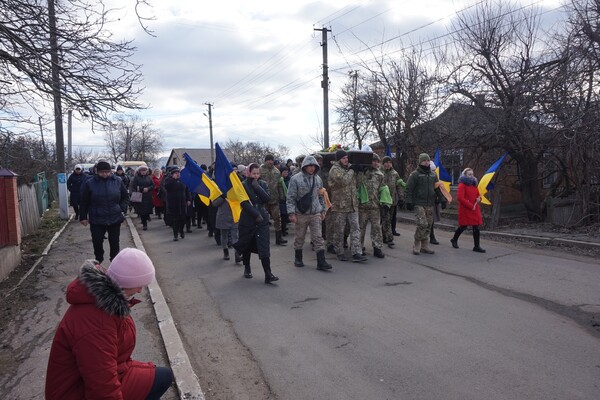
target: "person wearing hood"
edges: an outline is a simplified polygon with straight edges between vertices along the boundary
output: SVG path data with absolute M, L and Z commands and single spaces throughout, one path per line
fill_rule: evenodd
M 474 246 L 473 251 L 482 253 L 486 253 L 484 249 L 480 247 L 480 233 L 479 226 L 483 224 L 480 206 L 481 197 L 478 190 L 478 180 L 474 176 L 472 168 L 466 168 L 460 176 L 457 194 L 458 204 L 458 222 L 459 226 L 455 231 L 454 235 L 451 241 L 453 248 L 459 248 L 458 240 L 463 231 L 467 229 L 468 225 L 472 227 L 473 231 Z
M 79 220 L 79 208 L 81 187 L 83 183 L 86 179 L 86 176 L 82 173 L 82 169 L 80 165 L 76 165 L 72 174 L 70 174 L 67 180 L 67 188 L 70 194 L 69 200 L 72 207 L 73 207 L 75 214 L 75 220 Z
M 251 270 L 250 261 L 251 253 L 257 253 L 262 265 L 265 275 L 265 282 L 267 285 L 280 279 L 272 273 L 270 259 L 269 216 L 268 212 L 266 208 L 269 203 L 270 199 L 269 191 L 267 183 L 260 179 L 261 176 L 259 164 L 252 163 L 247 166 L 245 174 L 246 178 L 243 183 L 244 188 L 250 201 L 243 201 L 241 204 L 242 210 L 238 224 L 239 240 L 233 246 L 239 255 L 241 254 L 244 267 L 244 277 L 250 280 L 253 276 Z
M 418 255 L 422 253 L 427 254 L 434 254 L 434 251 L 428 248 L 430 228 L 433 221 L 434 208 L 437 196 L 443 196 L 437 193 L 440 189 L 435 187 L 435 183 L 439 181 L 436 174 L 430 169 L 430 157 L 426 152 L 419 155 L 419 165 L 411 174 L 408 179 L 406 189 L 406 204 L 407 210 L 415 212 L 417 226 L 414 237 L 413 254 Z
M 129 195 L 121 179 L 112 174 L 110 163 L 100 160 L 96 165 L 96 174 L 88 177 L 82 185 L 81 191 L 79 220 L 82 225 L 90 227 L 95 259 L 101 264 L 104 259 L 104 235 L 108 233 L 108 240 L 110 248 L 110 261 L 119 253 L 120 229 L 121 223 L 125 220 L 125 216 L 129 203 Z
M 291 223 L 295 224 L 295 237 L 294 244 L 295 256 L 294 265 L 297 267 L 303 267 L 303 247 L 307 230 L 310 229 L 311 238 L 311 242 L 317 255 L 317 270 L 331 270 L 332 266 L 325 260 L 325 246 L 322 234 L 322 222 L 325 218 L 326 214 L 325 202 L 323 196 L 319 194 L 323 186 L 322 180 L 317 174 L 320 168 L 315 158 L 309 155 L 302 161 L 301 172 L 291 177 L 287 193 L 287 212 Z
M 69 306 L 57 328 L 50 351 L 45 382 L 45 396 L 46 400 L 117 399 L 142 400 L 147 399 L 158 399 L 167 391 L 173 380 L 171 368 L 157 367 L 151 362 L 140 362 L 131 358 L 136 342 L 136 328 L 129 309 L 139 301 L 132 297 L 151 283 L 155 275 L 155 270 L 151 260 L 144 252 L 133 248 L 124 248 L 114 259 L 106 272 L 95 260 L 88 260 L 82 265 L 78 277 L 69 284 L 66 291 L 66 299 Z

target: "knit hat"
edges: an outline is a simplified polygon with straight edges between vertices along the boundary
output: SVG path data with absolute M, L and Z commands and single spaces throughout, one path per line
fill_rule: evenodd
M 238 164 L 237 169 L 238 172 L 240 173 L 244 173 L 246 166 L 242 164 Z
M 150 284 L 154 278 L 155 274 L 155 268 L 150 258 L 144 252 L 134 248 L 123 248 L 112 261 L 107 271 L 107 275 L 123 289 L 129 289 L 133 288 L 144 287 Z
M 372 160 L 375 161 L 381 161 L 380 157 L 377 153 L 373 153 L 373 156 Z
M 337 150 L 335 154 L 336 160 L 337 161 L 341 160 L 342 158 L 347 156 L 347 152 L 343 150 L 339 149 L 341 150 Z
M 384 158 L 383 156 L 382 163 L 391 162 L 392 162 L 392 161 L 391 157 L 387 156 L 385 156 Z
M 272 154 L 267 154 L 264 159 L 264 161 L 268 161 L 270 160 L 274 161 L 274 155 Z
M 421 153 L 419 156 L 419 163 L 420 163 L 427 160 L 428 161 L 430 161 L 431 160 L 429 155 L 426 153 Z
M 180 170 L 177 166 L 173 166 L 170 171 L 171 174 L 173 174 L 177 172 L 180 172 Z
M 123 171 L 123 168 L 120 164 L 116 169 L 116 171 Z
M 104 171 L 109 171 L 111 170 L 111 166 L 108 162 L 104 161 L 99 161 L 96 166 L 96 170 L 97 172 Z

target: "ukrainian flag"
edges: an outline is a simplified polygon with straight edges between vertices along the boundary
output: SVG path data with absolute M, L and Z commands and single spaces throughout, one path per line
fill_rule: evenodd
M 237 174 L 234 170 L 218 143 L 216 143 L 215 146 L 216 153 L 215 170 L 215 181 L 221 191 L 226 194 L 228 200 L 232 211 L 234 222 L 238 222 L 241 214 L 241 202 L 250 200 Z
M 440 151 L 441 150 L 437 149 L 434 156 L 434 163 L 436 167 L 435 171 L 437 176 L 439 180 L 444 186 L 447 192 L 450 193 L 450 187 L 452 180 L 450 175 L 444 168 L 441 163 Z
M 478 186 L 478 190 L 480 194 L 481 198 L 481 203 L 488 205 L 493 204 L 485 197 L 491 185 L 490 183 L 492 179 L 502 163 L 504 159 L 509 153 L 505 153 L 488 169 L 484 175 L 480 180 Z
M 212 200 L 214 200 L 219 197 L 222 193 L 216 183 L 209 178 L 201 167 L 185 152 L 183 155 L 186 161 L 186 165 L 181 171 L 180 180 L 188 187 L 191 192 L 198 194 L 202 202 L 208 206 Z

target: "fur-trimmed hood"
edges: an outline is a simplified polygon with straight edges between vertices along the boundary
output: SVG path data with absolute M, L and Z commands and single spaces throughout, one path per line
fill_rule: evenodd
M 459 178 L 459 183 L 463 183 L 463 184 L 472 186 L 476 186 L 478 185 L 478 181 L 477 178 L 473 177 L 474 178 L 470 178 L 465 175 L 461 175 Z
M 96 260 L 86 260 L 82 266 L 78 278 L 69 285 L 66 297 L 68 303 L 73 305 L 80 304 L 95 304 L 97 308 L 111 315 L 122 317 L 127 317 L 130 313 L 130 303 L 126 298 L 121 288 L 98 266 Z

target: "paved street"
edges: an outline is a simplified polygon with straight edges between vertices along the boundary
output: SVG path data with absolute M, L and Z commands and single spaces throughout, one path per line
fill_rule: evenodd
M 442 245 L 434 246 L 435 256 L 410 254 L 413 226 L 402 225 L 395 250 L 385 249 L 387 256 L 382 260 L 372 258 L 364 264 L 341 263 L 328 256 L 335 269 L 330 273 L 317 271 L 315 256 L 305 244 L 305 268 L 293 267 L 292 233 L 287 247 L 272 246 L 272 271 L 282 279 L 276 285 L 265 286 L 259 260 L 253 255 L 254 280 L 243 279 L 241 266 L 222 260 L 222 251 L 204 229 L 196 230 L 178 242 L 172 242 L 170 230 L 160 221 L 153 220 L 148 231 L 139 231 L 145 247 L 157 267 L 157 277 L 204 390 L 223 390 L 231 380 L 249 380 L 264 387 L 263 398 L 307 399 L 596 399 L 600 390 L 600 354 L 598 322 L 600 311 L 600 267 L 595 259 L 483 241 L 487 254 L 472 253 L 472 236 L 463 234 L 458 250 L 450 248 L 448 232 L 437 232 Z M 231 391 L 228 398 L 259 398 Z M 249 371 L 256 360 L 263 376 L 255 377 L 257 371 Z M 219 318 L 208 318 L 207 313 L 217 313 Z

